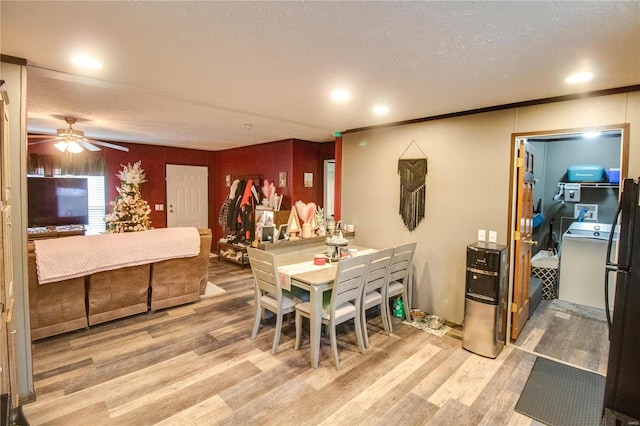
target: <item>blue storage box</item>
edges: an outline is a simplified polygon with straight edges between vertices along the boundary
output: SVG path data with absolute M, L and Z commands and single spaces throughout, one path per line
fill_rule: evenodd
M 574 165 L 569 167 L 567 171 L 568 179 L 571 182 L 602 182 L 605 177 L 605 168 L 600 165 Z
M 609 171 L 608 177 L 609 182 L 614 183 L 619 183 L 620 181 L 620 169 L 618 168 L 610 168 Z

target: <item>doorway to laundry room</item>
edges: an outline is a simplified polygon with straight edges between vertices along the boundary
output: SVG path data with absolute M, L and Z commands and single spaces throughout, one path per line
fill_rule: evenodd
M 620 176 L 626 176 L 628 145 L 628 124 L 592 129 L 576 129 L 516 135 L 515 140 L 519 143 L 525 139 L 535 154 L 531 223 L 531 273 L 526 275 L 530 283 L 514 278 L 512 294 L 517 291 L 529 293 L 529 311 L 527 321 L 515 335 L 515 345 L 527 350 L 605 374 L 608 355 L 608 330 L 605 313 L 604 278 L 608 235 L 616 230 L 612 226 L 619 199 Z

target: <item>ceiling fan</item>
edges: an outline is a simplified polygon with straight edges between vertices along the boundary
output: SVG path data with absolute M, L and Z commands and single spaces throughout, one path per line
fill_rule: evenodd
M 42 138 L 47 138 L 47 139 L 28 143 L 32 145 L 53 142 L 57 142 L 54 146 L 62 152 L 77 153 L 82 152 L 84 148 L 90 151 L 99 151 L 101 146 L 127 152 L 130 150 L 126 147 L 98 140 L 88 139 L 84 137 L 84 132 L 79 130 L 73 129 L 72 125 L 78 121 L 73 117 L 65 117 L 66 124 L 68 122 L 68 127 L 64 129 L 57 129 L 57 136 L 45 135 L 29 135 L 29 139 Z

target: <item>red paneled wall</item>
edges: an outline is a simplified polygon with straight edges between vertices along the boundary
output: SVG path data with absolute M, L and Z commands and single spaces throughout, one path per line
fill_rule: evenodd
M 212 168 L 216 152 L 210 151 L 176 148 L 153 145 L 126 143 L 117 143 L 130 148 L 130 152 L 125 152 L 107 148 L 94 152 L 84 151 L 76 156 L 94 156 L 107 158 L 107 173 L 106 192 L 107 202 L 114 200 L 117 195 L 116 187 L 120 185 L 120 180 L 115 175 L 122 169 L 121 165 L 131 164 L 141 160 L 141 166 L 145 172 L 147 181 L 141 185 L 141 195 L 152 208 L 150 219 L 154 228 L 161 228 L 166 227 L 166 211 L 154 211 L 155 204 L 166 204 L 165 172 L 166 164 L 177 164 L 182 165 L 209 166 L 209 200 L 214 198 L 212 180 Z M 51 144 L 41 144 L 28 147 L 30 153 L 57 155 L 62 154 Z M 210 224 L 215 215 L 217 222 L 217 212 L 212 212 L 210 207 L 209 212 L 209 218 Z M 107 204 L 107 212 L 111 212 L 111 207 Z
M 277 193 L 284 196 L 281 209 L 290 209 L 294 201 L 314 202 L 321 206 L 323 202 L 323 170 L 324 160 L 333 158 L 333 143 L 321 143 L 311 142 L 294 139 L 280 141 L 216 152 L 216 181 L 215 185 L 216 193 L 215 204 L 219 210 L 228 194 L 229 189 L 226 185 L 226 176 L 231 175 L 232 179 L 256 175 L 275 183 Z M 303 188 L 303 172 L 314 172 L 314 186 L 310 188 Z M 217 223 L 217 215 L 215 220 L 211 225 L 214 230 L 214 238 L 221 237 L 222 230 Z M 287 185 L 283 188 L 279 187 L 279 172 L 287 172 Z
M 290 192 L 288 187 L 282 188 L 277 186 L 279 172 L 289 172 L 289 166 L 292 156 L 291 142 L 289 140 L 281 141 L 226 150 L 216 152 L 216 160 L 215 167 L 216 171 L 215 184 L 217 194 L 215 205 L 219 208 L 227 196 L 229 189 L 226 185 L 226 175 L 231 176 L 231 180 L 238 178 L 245 178 L 251 176 L 257 176 L 275 183 L 278 194 L 284 195 L 283 208 L 290 208 Z
M 324 159 L 333 159 L 333 152 L 327 157 L 323 150 L 323 145 L 334 145 L 332 144 L 312 144 L 301 141 L 293 141 L 293 154 L 291 184 L 294 197 L 293 203 L 299 200 L 307 203 L 314 202 L 318 207 L 322 207 L 324 203 L 323 199 L 324 191 Z M 313 176 L 312 187 L 304 187 L 304 173 L 311 173 Z
M 167 147 L 155 145 L 124 143 L 118 143 L 127 147 L 131 150 L 126 152 L 105 148 L 97 152 L 84 151 L 78 156 L 94 156 L 107 158 L 108 169 L 107 180 L 107 202 L 114 200 L 117 194 L 116 189 L 120 182 L 116 175 L 121 168 L 121 164 L 134 163 L 140 160 L 148 181 L 141 185 L 141 195 L 152 208 L 151 219 L 153 227 L 158 228 L 166 227 L 166 203 L 165 172 L 166 164 L 209 166 L 209 226 L 214 234 L 214 241 L 221 237 L 222 230 L 218 223 L 218 214 L 224 200 L 228 195 L 226 184 L 226 175 L 237 177 L 256 175 L 274 182 L 278 193 L 284 196 L 282 209 L 290 209 L 292 202 L 299 200 L 306 202 L 314 202 L 321 207 L 323 202 L 323 168 L 324 160 L 334 158 L 334 144 L 310 142 L 293 139 L 280 141 L 221 151 L 209 151 Z M 29 146 L 29 153 L 56 155 L 61 154 L 51 143 Z M 313 187 L 305 189 L 302 176 L 305 172 L 314 174 Z M 283 188 L 278 187 L 279 172 L 287 172 L 287 186 Z M 155 204 L 165 204 L 165 211 L 154 211 Z M 109 205 L 106 212 L 110 212 Z

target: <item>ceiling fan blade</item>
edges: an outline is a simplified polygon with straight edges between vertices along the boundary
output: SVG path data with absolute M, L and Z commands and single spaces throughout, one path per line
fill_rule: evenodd
M 36 145 L 40 144 L 54 142 L 59 140 L 56 138 L 51 138 L 50 136 L 50 139 L 36 141 L 32 142 L 28 142 L 28 145 Z
M 117 145 L 111 143 L 99 141 L 92 140 L 91 142 L 96 145 L 104 146 L 105 147 L 114 149 L 126 152 L 129 152 L 129 148 L 123 146 Z
M 53 138 L 56 136 L 54 135 L 39 135 L 29 134 L 28 137 L 28 139 L 45 138 Z
M 83 147 L 89 151 L 100 151 L 100 148 L 89 142 L 85 140 L 81 140 L 77 142 Z

